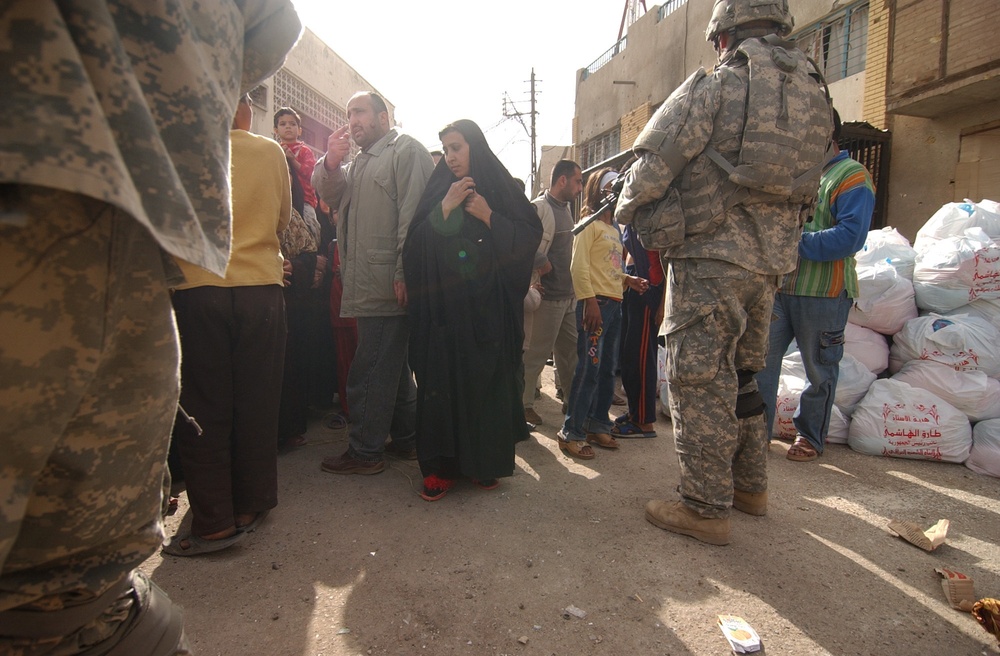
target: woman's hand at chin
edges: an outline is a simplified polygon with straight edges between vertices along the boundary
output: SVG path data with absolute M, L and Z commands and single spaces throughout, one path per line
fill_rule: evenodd
M 468 197 L 474 193 L 475 185 L 472 177 L 464 177 L 452 184 L 441 203 L 443 216 L 446 221 L 452 211 L 465 203 Z

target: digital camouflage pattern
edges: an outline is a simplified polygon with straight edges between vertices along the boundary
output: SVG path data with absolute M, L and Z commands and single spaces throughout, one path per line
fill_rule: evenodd
M 238 98 L 278 69 L 302 28 L 289 0 L 119 0 L 112 2 L 34 0 L 0 3 L 0 52 L 5 63 L 0 69 L 0 86 L 4 91 L 4 121 L 0 133 L 0 181 L 43 186 L 83 194 L 119 207 L 147 227 L 166 252 L 222 275 L 228 259 L 230 234 L 229 131 Z
M 164 252 L 223 273 L 229 251 L 229 129 L 239 92 L 251 88 L 279 67 L 301 28 L 289 0 L 122 0 L 110 2 L 36 0 L 0 3 L 0 77 L 5 121 L 0 129 L 0 298 L 0 516 L 0 654 L 82 654 L 188 654 L 177 609 L 148 580 L 130 574 L 162 541 L 160 510 L 166 451 L 178 393 L 178 347 L 167 287 Z
M 615 219 L 648 232 L 653 221 L 661 236 L 676 235 L 661 251 L 667 276 L 665 319 L 668 386 L 676 446 L 681 469 L 680 493 L 685 504 L 706 518 L 729 517 L 734 486 L 749 493 L 766 491 L 767 442 L 762 414 L 737 419 L 736 408 L 738 394 L 757 394 L 753 378 L 740 390 L 738 371 L 757 372 L 764 368 L 773 298 L 781 275 L 795 268 L 800 228 L 812 204 L 801 198 L 783 198 L 735 184 L 728 174 L 740 161 L 748 106 L 753 105 L 757 128 L 778 134 L 783 127 L 812 141 L 829 141 L 833 121 L 822 83 L 806 75 L 792 96 L 782 96 L 783 77 L 764 75 L 752 90 L 750 58 L 732 49 L 724 53 L 712 73 L 697 72 L 666 100 L 641 133 L 634 149 L 638 159 L 627 172 Z M 799 172 L 823 163 L 823 149 L 812 149 L 789 166 Z M 767 39 L 756 39 L 769 56 L 773 43 Z M 787 62 L 779 56 L 772 63 L 779 68 Z M 759 122 L 771 120 L 774 125 L 761 128 Z M 718 154 L 725 166 L 711 159 Z
M 764 367 L 774 295 L 779 278 L 757 274 L 728 262 L 709 260 L 680 259 L 663 261 L 667 280 L 665 315 L 667 377 L 675 442 L 681 471 L 680 493 L 686 503 L 705 517 L 727 517 L 732 501 L 734 484 L 743 491 L 760 492 L 767 490 L 767 447 L 763 415 L 738 419 L 735 414 L 737 394 L 756 391 L 756 382 L 752 380 L 744 389 L 738 389 L 737 370 L 760 371 Z
M 709 157 L 709 149 L 718 153 L 731 165 L 739 165 L 751 72 L 747 58 L 733 51 L 725 55 L 711 74 L 696 72 L 663 103 L 642 131 L 634 148 L 638 159 L 627 172 L 624 186 L 616 211 L 616 220 L 624 224 L 649 218 L 649 213 L 670 189 L 679 192 L 684 238 L 663 250 L 666 258 L 709 258 L 733 262 L 759 274 L 776 275 L 792 271 L 796 261 L 795 244 L 810 207 L 799 199 L 789 201 L 750 192 L 729 181 L 729 173 Z M 828 140 L 832 132 L 832 120 L 821 83 L 813 80 L 811 93 L 797 95 L 795 105 L 787 107 L 787 114 L 810 128 L 810 140 Z M 780 91 L 776 87 L 770 95 L 760 88 L 754 106 L 776 120 L 784 115 Z M 797 164 L 805 171 L 823 163 L 823 147 Z
M 159 248 L 140 225 L 116 208 L 81 195 L 23 186 L 12 205 L 33 219 L 27 227 L 0 226 L 0 425 L 0 600 L 0 654 L 73 653 L 110 637 L 130 614 L 131 598 L 118 601 L 113 608 L 64 636 L 58 626 L 53 635 L 18 638 L 25 622 L 11 626 L 2 611 L 55 611 L 87 602 L 117 585 L 162 542 L 160 507 L 168 438 L 178 395 L 178 348 Z

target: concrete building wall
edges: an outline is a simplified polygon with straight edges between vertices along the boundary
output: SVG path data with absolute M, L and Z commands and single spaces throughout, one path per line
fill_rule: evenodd
M 992 164 L 967 155 L 959 167 L 963 137 L 1000 126 L 1000 43 L 995 36 L 1000 27 L 996 0 L 886 0 L 890 15 L 890 55 L 888 64 L 887 123 L 893 137 L 888 213 L 889 222 L 910 238 L 941 205 L 959 199 L 971 189 L 997 189 L 1000 185 L 1000 173 Z M 983 178 L 970 185 L 969 175 Z
M 619 151 L 631 147 L 641 128 L 659 105 L 692 73 L 700 67 L 710 69 L 718 59 L 711 44 L 706 41 L 705 32 L 714 4 L 707 0 L 690 0 L 660 20 L 658 6 L 651 6 L 649 11 L 629 27 L 626 46 L 599 69 L 588 74 L 586 67 L 577 70 L 576 107 L 574 122 L 574 143 L 582 157 L 581 146 L 617 128 L 621 130 Z M 863 120 L 866 76 L 861 73 L 831 84 L 831 93 L 845 120 Z M 790 4 L 797 29 L 811 25 L 839 7 L 830 0 L 791 0 Z
M 274 76 L 262 84 L 263 91 L 255 90 L 255 110 L 252 131 L 265 136 L 273 136 L 273 114 L 279 107 L 280 98 L 276 98 L 276 78 L 283 75 L 285 81 L 295 88 L 293 95 L 295 99 L 304 99 L 304 102 L 291 102 L 292 107 L 303 116 L 304 126 L 313 131 L 313 139 L 307 140 L 314 150 L 323 150 L 327 135 L 346 121 L 346 108 L 348 100 L 355 92 L 363 90 L 374 91 L 382 95 L 388 105 L 390 122 L 394 124 L 394 105 L 366 79 L 335 52 L 307 27 L 299 41 L 289 54 L 283 68 Z

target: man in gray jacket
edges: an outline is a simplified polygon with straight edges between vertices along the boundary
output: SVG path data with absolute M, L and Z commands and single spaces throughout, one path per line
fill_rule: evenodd
M 327 203 L 339 209 L 338 242 L 343 283 L 342 316 L 358 319 L 358 346 L 348 375 L 347 391 L 351 420 L 348 451 L 338 456 L 323 459 L 322 470 L 339 474 L 375 474 L 383 471 L 385 449 L 414 459 L 415 449 L 416 389 L 407 359 L 408 330 L 401 253 L 409 224 L 433 167 L 429 152 L 413 138 L 390 127 L 388 109 L 383 99 L 374 92 L 357 92 L 348 103 L 348 125 L 337 130 L 329 137 L 327 153 L 317 162 L 312 183 Z M 349 152 L 351 136 L 362 150 L 351 163 L 342 164 Z M 393 440 L 385 444 L 387 435 Z

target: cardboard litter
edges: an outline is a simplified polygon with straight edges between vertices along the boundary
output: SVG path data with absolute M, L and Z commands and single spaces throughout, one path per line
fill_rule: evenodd
M 919 525 L 912 522 L 893 520 L 888 524 L 888 528 L 905 540 L 927 551 L 932 551 L 945 542 L 950 524 L 948 519 L 942 519 L 925 531 Z
M 761 641 L 755 630 L 741 617 L 732 615 L 718 615 L 718 624 L 735 654 L 756 653 L 761 652 Z
M 942 577 L 941 583 L 945 596 L 952 607 L 965 612 L 972 612 L 977 598 L 974 589 L 973 580 L 965 574 L 947 568 L 941 567 L 933 570 Z

